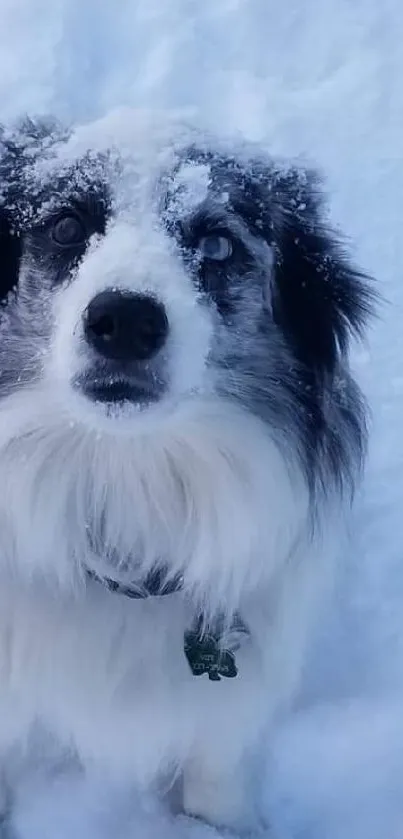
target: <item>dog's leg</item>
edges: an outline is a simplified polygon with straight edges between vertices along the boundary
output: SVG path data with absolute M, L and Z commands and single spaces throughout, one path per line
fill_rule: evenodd
M 262 789 L 262 777 L 269 734 L 279 707 L 285 707 L 297 683 L 302 657 L 305 619 L 296 626 L 296 608 L 292 614 L 292 620 L 288 620 L 287 604 L 291 598 L 278 596 L 277 611 L 273 608 L 270 614 L 271 623 L 269 632 L 264 608 L 259 612 L 259 602 L 245 614 L 244 623 L 249 629 L 249 634 L 236 653 L 237 674 L 235 678 L 223 678 L 219 681 L 208 681 L 202 676 L 195 686 L 194 705 L 196 734 L 189 761 L 184 770 L 184 812 L 198 816 L 217 826 L 225 826 L 238 832 L 255 830 L 265 825 Z
M 187 814 L 198 817 L 217 827 L 225 827 L 234 830 L 238 833 L 259 827 L 260 819 L 256 808 L 253 804 L 253 792 L 250 788 L 251 782 L 247 768 L 241 762 L 235 767 L 218 767 L 204 755 L 197 758 L 187 766 L 184 775 L 184 809 Z
M 6 779 L 5 772 L 1 770 L 0 775 L 0 839 L 8 839 L 13 836 L 10 826 L 11 800 L 10 791 Z
M 229 679 L 227 685 L 211 683 L 205 687 L 214 690 L 223 689 L 221 696 L 215 694 L 212 702 L 203 702 L 199 710 L 199 731 L 189 759 L 184 768 L 183 777 L 183 801 L 185 813 L 201 818 L 217 827 L 225 827 L 238 832 L 255 830 L 263 826 L 261 802 L 261 769 L 263 720 L 262 703 L 251 701 L 247 704 L 244 691 L 237 691 L 242 685 L 229 684 Z M 253 694 L 253 688 L 250 683 L 246 687 L 248 692 Z M 238 694 L 236 699 L 231 693 Z

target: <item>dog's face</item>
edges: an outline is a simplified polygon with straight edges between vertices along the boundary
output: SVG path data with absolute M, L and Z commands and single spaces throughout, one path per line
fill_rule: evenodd
M 136 576 L 160 562 L 170 573 L 184 573 L 190 587 L 214 587 L 222 598 L 233 596 L 291 553 L 321 495 L 352 481 L 363 444 L 363 417 L 357 393 L 345 366 L 349 330 L 360 330 L 371 294 L 323 228 L 315 178 L 261 159 L 252 161 L 183 138 L 166 145 L 135 134 L 125 148 L 96 148 L 89 133 L 62 139 L 31 124 L 19 138 L 4 139 L 1 164 L 0 290 L 4 301 L 0 314 L 0 415 L 6 428 L 0 435 L 0 469 L 16 502 L 15 514 L 3 511 L 6 532 L 15 531 L 20 517 L 33 534 L 46 527 L 50 534 L 39 537 L 41 557 L 33 545 L 34 564 L 49 566 L 45 553 L 57 550 L 52 527 L 60 543 L 59 578 L 84 565 Z M 27 490 L 19 508 L 16 468 L 23 457 Z M 10 542 L 18 554 L 28 550 L 29 533 L 13 533 Z M 47 504 L 54 518 L 45 526 Z

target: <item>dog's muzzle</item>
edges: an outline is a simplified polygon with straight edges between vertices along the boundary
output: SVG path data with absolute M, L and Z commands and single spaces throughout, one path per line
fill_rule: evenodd
M 123 290 L 110 289 L 100 293 L 93 298 L 83 314 L 83 336 L 90 362 L 85 372 L 75 380 L 75 386 L 94 402 L 119 403 L 127 402 L 139 405 L 145 405 L 157 401 L 165 390 L 163 349 L 169 334 L 169 324 L 164 305 L 150 295 L 136 294 Z

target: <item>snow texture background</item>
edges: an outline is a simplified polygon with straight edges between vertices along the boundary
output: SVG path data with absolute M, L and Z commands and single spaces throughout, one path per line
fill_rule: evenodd
M 115 0 L 0 0 L 0 122 L 24 113 L 52 113 L 80 124 L 121 105 L 194 109 L 208 129 L 239 130 L 281 156 L 301 155 L 321 168 L 327 178 L 333 220 L 351 237 L 357 261 L 376 277 L 385 300 L 366 347 L 356 352 L 355 365 L 373 411 L 371 452 L 365 484 L 357 502 L 350 548 L 340 578 L 335 605 L 308 663 L 298 709 L 279 731 L 269 756 L 266 801 L 273 820 L 273 839 L 400 839 L 403 835 L 403 332 L 403 248 L 402 225 L 403 168 L 403 6 L 399 0 L 285 0 Z M 108 798 L 103 782 L 55 779 L 51 787 L 38 779 L 38 786 L 21 790 L 16 827 L 18 839 L 158 839 L 217 839 L 217 831 L 183 818 L 173 819 L 149 802 L 121 801 L 114 814 L 106 817 Z

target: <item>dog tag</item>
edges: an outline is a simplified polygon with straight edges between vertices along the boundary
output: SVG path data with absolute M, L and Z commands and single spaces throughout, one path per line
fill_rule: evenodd
M 229 678 L 233 678 L 237 676 L 238 671 L 235 662 L 235 657 L 232 651 L 220 649 L 219 642 L 214 636 L 207 634 L 201 637 L 198 632 L 190 631 L 185 633 L 185 639 L 184 648 L 187 659 L 193 674 L 196 676 L 200 676 L 207 672 L 210 681 L 220 681 L 222 676 Z

